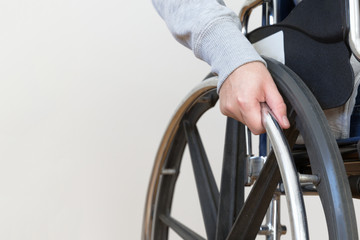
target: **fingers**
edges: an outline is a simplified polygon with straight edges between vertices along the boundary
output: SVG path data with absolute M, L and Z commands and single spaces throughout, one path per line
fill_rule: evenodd
M 221 112 L 225 115 L 233 118 L 241 122 L 247 126 L 253 134 L 257 134 L 255 135 L 261 134 L 265 132 L 265 129 L 262 124 L 260 103 L 256 101 L 250 102 L 242 102 L 236 101 L 238 102 L 233 102 L 236 104 L 223 105 L 222 106 L 220 101 L 220 106 Z
M 251 101 L 244 104 L 243 104 L 241 109 L 241 113 L 243 117 L 243 123 L 250 129 L 253 134 L 258 135 L 264 133 L 265 133 L 265 129 L 262 123 L 262 119 L 260 102 L 258 101 Z

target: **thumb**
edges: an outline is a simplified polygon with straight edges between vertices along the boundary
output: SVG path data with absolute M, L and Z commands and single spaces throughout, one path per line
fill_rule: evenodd
M 268 93 L 270 97 L 267 97 L 266 100 L 267 103 L 270 108 L 275 116 L 280 126 L 284 129 L 288 129 L 290 126 L 289 120 L 288 120 L 287 116 L 286 105 L 283 100 L 283 99 L 277 89 L 274 90 L 276 91 L 269 91 Z

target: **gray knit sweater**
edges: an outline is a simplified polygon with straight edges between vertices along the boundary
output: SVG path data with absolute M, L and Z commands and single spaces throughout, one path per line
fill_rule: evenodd
M 180 43 L 193 50 L 195 56 L 207 62 L 212 67 L 212 71 L 219 75 L 218 91 L 226 78 L 238 67 L 246 63 L 256 61 L 264 61 L 240 31 L 240 21 L 235 13 L 225 6 L 222 0 L 152 0 L 155 7 L 161 16 L 165 21 L 172 34 Z

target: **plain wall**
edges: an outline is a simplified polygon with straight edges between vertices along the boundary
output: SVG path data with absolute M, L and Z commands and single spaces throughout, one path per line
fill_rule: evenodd
M 132 1 L 98 0 L 13 0 L 0 2 L 0 230 L 0 239 L 15 240 L 78 239 L 139 239 L 145 196 L 153 162 L 160 140 L 171 115 L 180 101 L 210 70 L 209 66 L 194 57 L 192 53 L 174 40 L 163 22 L 152 7 L 150 0 Z M 237 8 L 241 3 L 233 1 L 231 6 Z
M 0 239 L 17 240 L 32 239 L 36 240 L 55 239 L 139 239 L 146 191 L 155 154 L 162 135 L 173 111 L 185 94 L 208 73 L 209 67 L 193 57 L 192 53 L 175 42 L 149 0 L 133 1 L 97 0 L 29 0 L 13 0 L 0 2 L 0 228 Z

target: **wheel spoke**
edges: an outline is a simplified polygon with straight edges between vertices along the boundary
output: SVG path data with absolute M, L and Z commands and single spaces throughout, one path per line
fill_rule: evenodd
M 173 230 L 181 237 L 186 240 L 205 240 L 205 239 L 175 219 L 169 216 L 162 215 L 158 218 L 160 218 L 162 222 L 168 226 Z
M 184 127 L 191 157 L 197 188 L 202 212 L 203 218 L 208 239 L 215 239 L 216 224 L 217 214 L 217 208 L 219 200 L 219 192 L 209 163 L 198 131 L 196 127 L 188 122 L 189 121 L 184 121 Z
M 229 240 L 242 239 L 255 239 L 270 202 L 279 180 L 280 180 L 280 174 L 275 157 L 272 152 L 268 157 L 268 158 L 262 170 L 260 175 L 254 185 L 252 190 L 249 195 L 240 213 L 237 218 L 233 227 L 227 239 Z
M 270 152 L 261 172 L 261 173 L 254 185 L 242 209 L 238 216 L 230 233 L 227 239 L 229 240 L 242 239 L 255 239 L 257 234 L 258 233 L 263 219 L 266 213 L 268 207 L 281 176 L 276 160 L 274 153 Z M 285 131 L 285 135 L 289 141 L 289 145 L 291 146 L 295 143 L 296 137 L 298 134 L 294 127 L 291 127 L 289 130 Z
M 218 214 L 216 239 L 221 240 L 225 239 L 229 233 L 237 215 L 242 207 L 244 200 L 244 178 L 246 162 L 246 147 L 245 126 L 239 122 L 229 117 L 227 121 L 224 153 L 220 197 L 220 202 Z

